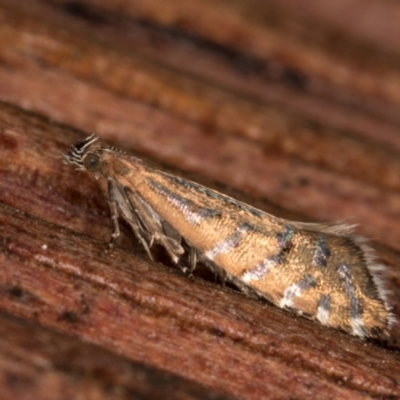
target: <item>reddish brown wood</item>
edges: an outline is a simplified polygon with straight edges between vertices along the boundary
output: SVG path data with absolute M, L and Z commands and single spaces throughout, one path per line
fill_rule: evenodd
M 1 399 L 12 398 L 21 400 L 38 398 L 39 399 L 68 400 L 77 396 L 78 392 L 81 398 L 97 400 L 106 399 L 129 399 L 144 398 L 157 400 L 163 398 L 186 399 L 198 399 L 213 398 L 222 400 L 231 398 L 206 389 L 195 383 L 138 363 L 133 362 L 111 353 L 103 348 L 77 340 L 67 335 L 60 334 L 36 324 L 0 313 L 0 373 Z M 10 295 L 15 297 L 27 295 L 15 288 Z
M 124 251 L 116 250 L 105 256 L 101 254 L 104 244 L 45 222 L 2 205 L 1 210 L 0 230 L 2 238 L 0 261 L 2 266 L 0 307 L 6 311 L 74 335 L 107 348 L 133 360 L 144 362 L 242 398 L 256 399 L 269 394 L 276 398 L 287 398 L 291 392 L 302 398 L 317 392 L 324 397 L 356 398 L 366 396 L 400 396 L 400 363 L 397 355 L 379 346 L 365 344 L 359 340 L 301 319 L 297 319 L 282 311 L 204 281 L 191 281 L 161 265 L 151 264 Z
M 309 398 L 324 395 L 328 398 L 398 397 L 400 325 L 395 324 L 388 350 L 382 345 L 367 343 L 321 327 L 200 279 L 191 281 L 160 264 L 148 263 L 127 229 L 119 249 L 105 256 L 98 255 L 111 234 L 108 207 L 96 184 L 62 163 L 59 155 L 74 142 L 93 130 L 121 147 L 173 167 L 199 181 L 229 193 L 274 214 L 294 219 L 331 221 L 345 219 L 361 224 L 357 231 L 376 240 L 380 258 L 388 264 L 387 279 L 395 314 L 400 316 L 400 220 L 399 60 L 381 41 L 386 40 L 384 31 L 368 44 L 362 30 L 334 28 L 306 15 L 263 1 L 126 1 L 0 1 L 0 99 L 17 107 L 0 103 L 0 201 L 3 205 L 0 218 L 0 309 L 28 320 L 97 344 L 102 348 L 198 382 L 203 385 L 242 398 Z M 395 10 L 390 2 L 378 2 L 387 12 Z M 21 108 L 42 114 L 44 118 L 24 113 Z M 58 125 L 62 123 L 86 132 L 80 132 Z M 365 14 L 377 3 L 369 0 Z M 158 260 L 167 262 L 161 251 Z
M 336 2 L 315 0 L 288 0 L 284 2 L 286 10 L 291 9 L 294 13 L 299 14 L 311 23 L 330 26 L 332 30 L 336 30 L 343 34 L 361 40 L 379 48 L 398 54 L 400 53 L 400 44 L 397 39 L 400 35 L 400 26 L 398 22 L 398 18 L 400 10 L 400 6 L 398 2 L 370 0 L 336 0 Z M 274 0 L 267 3 L 282 3 L 278 0 Z M 253 1 L 256 5 L 257 0 Z
M 122 50 L 111 49 L 109 43 L 100 44 L 54 26 L 49 20 L 43 21 L 5 9 L 1 26 L 3 30 L 3 59 L 7 67 L 0 69 L 0 88 L 3 98 L 89 132 L 95 131 L 105 137 L 123 141 L 141 152 L 173 165 L 204 175 L 259 196 L 267 197 L 274 203 L 321 220 L 338 220 L 351 217 L 353 222 L 361 224 L 361 232 L 399 249 L 400 238 L 395 226 L 400 215 L 399 144 L 398 126 L 388 120 L 384 121 L 396 135 L 392 138 L 382 125 L 369 124 L 369 113 L 361 113 L 363 121 L 381 136 L 373 140 L 361 140 L 357 134 L 334 130 L 326 117 L 322 126 L 303 117 L 294 116 L 279 106 L 252 98 L 235 95 L 229 90 L 216 89 L 197 80 L 148 61 L 139 56 L 129 56 Z M 234 76 L 236 84 L 244 77 L 236 72 Z M 169 48 L 162 48 L 165 58 L 169 55 Z M 329 103 L 332 109 L 337 104 L 336 100 Z M 191 68 L 185 60 L 181 67 Z M 246 85 L 251 83 L 251 76 L 246 78 Z M 390 140 L 392 147 L 385 145 L 385 140 Z M 192 53 L 192 60 L 200 58 Z M 294 91 L 288 97 L 297 96 Z M 307 110 L 313 109 L 310 103 Z
M 100 345 L 133 360 L 146 363 L 196 381 L 214 389 L 250 399 L 270 394 L 278 398 L 286 398 L 291 392 L 306 397 L 317 391 L 333 397 L 352 398 L 359 396 L 396 394 L 400 369 L 399 357 L 380 346 L 366 343 L 299 318 L 211 283 L 196 279 L 192 281 L 162 265 L 152 264 L 125 251 L 115 250 L 104 256 L 105 243 L 76 233 L 80 231 L 100 239 L 108 238 L 110 225 L 104 200 L 98 188 L 84 176 L 80 177 L 70 167 L 62 165 L 59 157 L 65 142 L 72 141 L 77 134 L 3 105 L 0 117 L 3 127 L 0 142 L 8 151 L 2 165 L 2 201 L 30 214 L 2 205 L 0 220 L 0 263 L 2 271 L 0 278 L 0 309 Z M 400 258 L 398 254 L 383 249 L 382 256 L 397 266 Z M 398 325 L 393 333 L 392 346 L 396 346 L 398 331 Z M 393 281 L 399 278 L 392 270 Z

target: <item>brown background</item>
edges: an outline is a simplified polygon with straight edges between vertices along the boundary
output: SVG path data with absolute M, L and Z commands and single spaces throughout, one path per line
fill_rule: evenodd
M 400 323 L 395 324 L 389 343 L 365 342 L 299 318 L 197 276 L 190 281 L 168 263 L 161 251 L 157 262 L 149 262 L 126 229 L 120 248 L 102 255 L 111 227 L 106 201 L 94 182 L 61 163 L 60 155 L 74 142 L 94 131 L 113 144 L 282 217 L 307 221 L 346 221 L 359 224 L 357 232 L 373 239 L 380 258 L 388 267 L 385 277 L 396 316 L 400 317 L 400 5 L 389 0 L 287 1 L 229 0 L 74 0 L 0 0 L 0 388 L 0 399 L 143 398 L 165 398 L 320 399 L 400 398 Z

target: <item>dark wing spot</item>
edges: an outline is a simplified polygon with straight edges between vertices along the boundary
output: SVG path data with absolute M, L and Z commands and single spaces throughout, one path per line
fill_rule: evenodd
M 331 296 L 329 295 L 322 294 L 319 299 L 318 306 L 318 307 L 323 309 L 327 311 L 330 311 L 331 307 Z
M 338 272 L 343 282 L 343 285 L 350 302 L 350 317 L 354 319 L 358 318 L 362 315 L 363 311 L 362 305 L 361 305 L 360 301 L 356 295 L 355 284 L 354 286 L 352 274 L 351 275 L 349 266 L 345 264 L 341 264 L 338 268 Z
M 327 265 L 327 261 L 331 254 L 331 253 L 324 238 L 320 236 L 317 240 L 316 246 L 315 246 L 313 258 L 312 262 L 314 266 L 321 267 L 326 267 Z
M 306 274 L 297 284 L 297 285 L 302 291 L 305 290 L 307 290 L 316 287 L 317 283 L 316 279 L 311 275 L 310 274 Z

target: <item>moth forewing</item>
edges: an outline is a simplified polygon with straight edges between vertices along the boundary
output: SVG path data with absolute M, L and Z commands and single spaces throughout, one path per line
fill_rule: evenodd
M 108 198 L 114 227 L 110 244 L 113 245 L 119 236 L 118 216 L 126 220 L 150 257 L 152 244 L 156 242 L 164 247 L 174 262 L 182 267 L 180 259 L 185 251 L 181 241 L 186 242 L 191 273 L 199 259 L 221 276 L 225 277 L 246 293 L 256 294 L 280 307 L 318 321 L 322 324 L 362 337 L 380 337 L 387 336 L 394 319 L 386 298 L 387 293 L 379 276 L 380 265 L 375 262 L 373 252 L 365 243 L 364 239 L 354 235 L 351 227 L 344 224 L 329 225 L 294 222 L 278 218 L 195 183 L 151 167 L 141 160 L 106 145 L 99 137 L 93 135 L 71 147 L 65 156 L 66 162 L 75 165 L 95 177 Z

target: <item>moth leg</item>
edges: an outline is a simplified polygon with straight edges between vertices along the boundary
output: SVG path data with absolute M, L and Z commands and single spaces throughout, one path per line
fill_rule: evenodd
M 226 271 L 218 267 L 213 263 L 208 260 L 207 261 L 203 260 L 205 264 L 210 270 L 213 273 L 214 277 L 216 283 L 218 278 L 221 285 L 224 286 L 225 286 L 228 279 L 228 275 L 227 275 Z
M 188 278 L 192 278 L 193 276 L 193 271 L 195 270 L 197 263 L 197 251 L 192 247 L 190 247 L 189 254 L 189 268 L 185 265 L 181 265 L 177 263 L 178 266 L 181 270 Z
M 107 181 L 107 187 L 109 199 L 109 203 L 110 207 L 113 224 L 113 232 L 108 247 L 109 249 L 113 247 L 120 235 L 120 231 L 118 221 L 119 211 L 126 221 L 127 221 L 136 237 L 142 245 L 150 259 L 153 260 L 153 258 L 148 245 L 143 236 L 140 232 L 140 228 L 137 222 L 137 219 L 131 210 L 129 206 L 130 206 L 129 199 L 126 198 L 124 193 L 120 192 L 111 179 Z
M 134 209 L 140 221 L 151 237 L 150 244 L 156 241 L 164 247 L 174 263 L 178 264 L 180 255 L 183 255 L 184 250 L 180 244 L 175 239 L 168 237 L 163 233 L 159 217 L 150 207 L 150 206 L 135 193 L 125 186 L 124 190 L 124 194 L 128 201 L 132 209 Z
M 135 235 L 138 240 L 139 240 L 147 254 L 150 259 L 154 261 L 154 259 L 152 255 L 149 247 L 147 243 L 139 231 L 139 226 L 135 224 L 131 220 L 127 219 L 127 221 Z
M 216 277 L 217 275 L 219 279 L 222 286 L 226 286 L 227 279 L 227 275 L 226 271 L 222 269 L 218 269 L 219 270 L 215 271 L 216 273 Z
M 153 246 L 155 237 L 156 236 L 152 235 L 151 234 L 149 244 L 149 248 L 151 248 Z
M 111 238 L 107 246 L 106 251 L 111 250 L 117 243 L 120 236 L 120 230 L 118 220 L 118 207 L 116 198 L 112 183 L 109 179 L 107 182 L 108 200 L 111 215 L 112 225 L 113 225 L 112 230 Z
M 196 268 L 198 259 L 198 255 L 196 249 L 195 249 L 192 247 L 190 247 L 189 258 L 189 275 L 190 277 Z
M 186 263 L 183 265 L 178 262 L 176 264 L 180 269 L 189 279 L 194 277 L 193 276 L 193 271 L 195 270 L 197 262 L 197 253 L 195 249 L 191 247 L 190 246 L 189 252 L 189 256 L 188 260 L 189 262 L 189 266 L 185 265 Z

